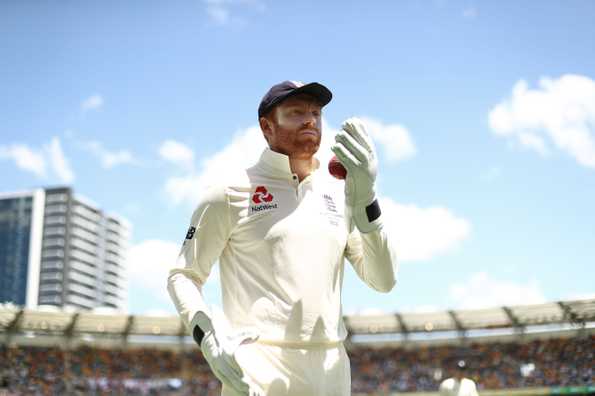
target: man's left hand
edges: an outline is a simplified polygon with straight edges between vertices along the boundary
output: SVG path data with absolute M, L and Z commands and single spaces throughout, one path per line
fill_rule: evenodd
M 380 219 L 380 210 L 376 198 L 374 186 L 377 173 L 377 159 L 374 145 L 362 121 L 357 118 L 350 118 L 342 124 L 342 129 L 335 137 L 335 143 L 331 148 L 341 163 L 347 170 L 345 191 L 347 207 L 351 210 L 351 215 L 359 231 L 366 233 L 376 230 L 382 226 Z

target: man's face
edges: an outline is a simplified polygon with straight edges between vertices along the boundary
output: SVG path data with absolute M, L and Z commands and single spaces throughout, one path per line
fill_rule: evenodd
M 465 378 L 465 370 L 463 369 L 457 369 L 454 376 L 456 379 L 460 380 L 464 378 Z
M 261 117 L 260 122 L 261 128 L 268 142 L 270 148 L 274 151 L 295 157 L 305 158 L 313 156 L 320 146 L 322 125 L 321 120 L 321 105 L 311 95 L 301 94 L 286 99 L 274 108 L 267 117 Z

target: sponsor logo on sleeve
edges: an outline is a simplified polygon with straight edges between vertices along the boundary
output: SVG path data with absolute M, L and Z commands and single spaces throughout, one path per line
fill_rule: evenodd
M 257 186 L 254 193 L 251 198 L 253 205 L 250 206 L 250 213 L 260 212 L 264 210 L 277 209 L 279 204 L 273 202 L 274 196 L 269 192 L 265 186 Z

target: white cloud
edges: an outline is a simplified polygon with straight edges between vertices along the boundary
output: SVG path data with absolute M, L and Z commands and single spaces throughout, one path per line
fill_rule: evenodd
M 463 10 L 463 17 L 470 19 L 476 19 L 479 13 L 477 8 L 475 7 L 468 7 Z
M 128 284 L 128 306 L 133 308 L 134 312 L 155 315 L 170 314 L 174 312 L 173 304 L 167 291 L 167 280 L 169 273 L 176 263 L 181 247 L 181 242 L 173 242 L 164 240 L 150 239 L 134 244 L 129 248 L 127 258 Z M 217 262 L 213 268 L 206 283 L 203 287 L 202 292 L 206 302 L 215 311 L 219 305 L 221 297 L 219 288 L 220 278 Z M 185 229 L 180 237 L 184 237 Z
M 71 168 L 67 159 L 64 154 L 61 146 L 60 141 L 57 137 L 54 137 L 49 144 L 45 146 L 46 151 L 49 156 L 49 160 L 53 170 L 62 183 L 70 183 L 75 179 L 74 173 Z
M 174 204 L 187 203 L 192 206 L 196 204 L 204 188 L 227 178 L 239 169 L 243 169 L 255 163 L 258 159 L 265 146 L 265 141 L 259 127 L 253 127 L 239 131 L 233 138 L 231 143 L 217 153 L 203 161 L 199 172 L 191 172 L 183 176 L 169 178 L 166 182 L 165 189 L 167 194 Z
M 522 145 L 534 150 L 543 156 L 549 155 L 549 150 L 544 140 L 539 136 L 533 133 L 521 132 L 518 136 L 519 141 Z
M 241 7 L 244 10 L 253 10 L 259 12 L 263 12 L 266 8 L 264 2 L 259 0 L 204 0 L 207 15 L 212 22 L 218 25 L 243 24 L 246 20 L 237 14 L 241 13 L 238 11 Z
M 175 205 L 182 203 L 188 204 L 192 206 L 197 204 L 201 195 L 202 188 L 198 184 L 199 176 L 192 174 L 188 174 L 188 175 L 176 177 L 171 177 L 167 179 L 164 188 L 167 195 L 171 202 Z
M 120 150 L 112 153 L 108 151 L 104 152 L 101 158 L 102 166 L 105 168 L 109 169 L 122 164 L 137 164 L 130 152 L 126 150 Z
M 587 77 L 578 75 L 563 75 L 559 79 L 541 78 L 536 89 L 530 89 L 526 81 L 520 80 L 514 85 L 511 97 L 498 104 L 489 112 L 489 125 L 494 133 L 544 155 L 549 153 L 548 145 L 552 145 L 573 157 L 579 164 L 595 169 L 595 81 Z
M 159 153 L 160 157 L 179 166 L 184 169 L 191 171 L 194 166 L 194 152 L 187 146 L 179 142 L 172 140 L 167 140 L 162 143 L 159 148 Z
M 397 124 L 384 124 L 376 120 L 366 117 L 360 117 L 365 122 L 369 132 L 378 146 L 377 149 L 381 149 L 389 162 L 395 162 L 408 159 L 412 157 L 416 154 L 416 148 L 408 130 L 404 126 Z
M 53 137 L 49 143 L 44 145 L 40 150 L 31 148 L 24 144 L 14 144 L 7 146 L 0 146 L 0 159 L 12 159 L 18 168 L 30 172 L 43 179 L 48 179 L 47 166 L 48 163 L 55 176 L 63 183 L 71 183 L 74 179 L 74 173 L 62 149 L 59 138 Z
M 594 291 L 589 293 L 573 293 L 568 295 L 564 297 L 564 300 L 586 300 L 595 299 L 595 295 Z
M 208 2 L 207 7 L 207 13 L 210 19 L 217 24 L 222 25 L 226 24 L 229 20 L 230 16 L 230 12 L 228 8 L 226 8 L 223 4 L 219 3 Z
M 166 304 L 170 302 L 169 296 L 166 288 L 166 284 L 169 271 L 176 262 L 180 249 L 180 244 L 172 242 L 160 240 L 146 240 L 131 246 L 129 250 L 127 263 L 129 287 L 128 290 L 132 293 L 136 290 L 151 290 L 156 303 Z
M 511 281 L 493 279 L 485 272 L 479 272 L 471 275 L 469 279 L 454 284 L 449 287 L 449 295 L 454 300 L 456 309 L 468 309 L 492 307 L 507 305 L 513 305 L 536 304 L 545 302 L 546 300 L 537 280 L 531 280 L 524 283 Z
M 46 162 L 42 153 L 30 148 L 26 145 L 22 144 L 13 144 L 6 146 L 0 146 L 0 159 L 4 159 L 13 160 L 18 168 L 34 174 L 38 177 L 42 178 L 46 178 Z
M 142 311 L 142 314 L 147 316 L 160 317 L 166 317 L 175 316 L 175 314 L 170 311 L 163 309 L 158 308 L 156 309 L 147 309 Z
M 138 162 L 133 155 L 127 150 L 110 151 L 105 148 L 102 143 L 95 141 L 89 141 L 87 142 L 79 142 L 79 145 L 84 149 L 92 153 L 95 157 L 99 159 L 102 167 L 106 169 L 110 169 L 123 164 L 138 165 Z
M 380 200 L 386 227 L 394 237 L 399 254 L 398 257 L 400 261 L 420 261 L 427 260 L 435 256 L 452 250 L 468 237 L 471 231 L 471 225 L 469 221 L 452 213 L 449 209 L 442 207 L 434 207 L 422 208 L 415 205 L 405 205 L 397 203 L 390 198 L 385 197 Z
M 445 309 L 435 305 L 427 304 L 429 305 L 422 305 L 409 307 L 405 307 L 405 308 L 401 310 L 401 312 L 412 313 L 430 313 L 435 312 L 442 311 Z
M 365 308 L 361 308 L 351 311 L 346 312 L 347 315 L 354 316 L 370 316 L 381 315 L 390 314 L 393 312 L 387 312 L 387 311 L 380 308 L 372 307 L 369 307 Z
M 102 107 L 104 103 L 103 97 L 101 95 L 95 94 L 85 99 L 81 104 L 81 108 L 85 111 L 92 110 L 96 110 Z

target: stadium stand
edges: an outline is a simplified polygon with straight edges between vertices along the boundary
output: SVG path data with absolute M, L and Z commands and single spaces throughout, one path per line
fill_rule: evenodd
M 421 396 L 435 394 L 441 380 L 451 375 L 455 360 L 463 358 L 469 363 L 468 375 L 475 380 L 482 395 L 549 394 L 595 394 L 595 374 L 593 369 L 595 358 L 595 300 L 581 300 L 526 306 L 520 306 L 468 311 L 451 311 L 428 313 L 399 313 L 391 315 L 351 316 L 345 318 L 351 336 L 347 345 L 351 358 L 353 390 L 355 395 L 379 395 L 415 393 Z M 219 394 L 220 388 L 193 342 L 188 338 L 178 317 L 157 317 L 58 311 L 41 309 L 32 311 L 12 306 L 1 306 L 0 311 L 0 394 L 18 395 L 27 394 L 54 395 L 58 394 L 185 395 L 211 396 Z

